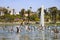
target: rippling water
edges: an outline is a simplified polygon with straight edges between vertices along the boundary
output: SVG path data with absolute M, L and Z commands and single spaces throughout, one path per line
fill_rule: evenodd
M 3 25 L 1 26 L 0 24 L 0 40 L 43 40 L 42 33 L 43 30 L 38 30 L 38 27 L 33 25 L 31 25 L 29 26 L 30 30 L 26 30 L 26 24 L 25 26 L 17 25 Z M 60 33 L 57 33 L 57 37 L 59 38 L 55 39 L 54 38 L 54 32 L 51 30 L 55 28 L 55 27 L 50 26 L 48 27 L 44 30 L 45 34 L 45 40 L 60 40 Z M 19 27 L 20 31 L 19 33 L 16 33 L 16 29 L 17 31 L 16 27 Z M 57 26 L 58 31 L 60 32 L 60 26 Z M 10 30 L 13 28 L 13 31 Z

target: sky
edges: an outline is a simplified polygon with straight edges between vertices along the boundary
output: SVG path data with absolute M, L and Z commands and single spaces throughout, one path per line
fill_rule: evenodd
M 60 9 L 60 0 L 0 0 L 0 7 L 5 7 L 10 6 L 8 7 L 13 8 L 17 11 L 15 12 L 18 12 L 23 8 L 27 10 L 30 8 L 28 7 L 32 7 L 32 9 L 30 10 L 37 11 L 37 9 L 41 7 L 43 4 L 45 9 L 46 8 L 47 8 L 55 6 L 59 9 Z

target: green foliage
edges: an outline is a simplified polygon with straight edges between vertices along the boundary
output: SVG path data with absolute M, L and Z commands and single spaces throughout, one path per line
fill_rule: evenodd
M 31 10 L 29 10 L 33 8 L 31 6 L 30 9 L 29 9 L 26 11 L 25 9 L 21 9 L 21 11 L 19 13 L 21 14 L 17 15 L 10 15 L 11 11 L 7 11 L 9 10 L 5 8 L 0 9 L 0 11 L 1 11 L 5 14 L 2 16 L 0 16 L 0 21 L 5 22 L 13 22 L 15 20 L 13 19 L 19 18 L 17 19 L 22 19 L 22 21 L 26 21 L 24 20 L 25 18 L 29 21 L 39 21 L 40 19 L 41 12 L 41 8 L 40 8 L 37 10 L 38 14 L 37 13 L 33 14 L 32 15 L 32 11 Z M 47 9 L 44 9 L 45 15 L 44 16 L 46 20 L 51 20 L 53 23 L 53 20 L 56 24 L 56 21 L 60 21 L 60 10 L 57 9 L 57 7 L 50 7 L 47 12 Z M 29 14 L 27 15 L 29 16 L 25 16 L 25 13 Z
M 39 21 L 38 15 L 36 14 L 30 16 L 30 20 L 37 21 Z
M 40 19 L 36 17 L 35 20 L 36 21 L 40 21 Z
M 23 16 L 24 18 L 25 10 L 25 9 L 22 9 L 20 14 L 22 18 Z
M 52 7 L 48 9 L 50 10 L 49 11 L 51 14 L 51 19 L 53 23 L 56 23 L 56 19 L 57 9 L 56 7 Z
M 15 18 L 19 18 L 20 20 L 21 16 L 19 15 L 15 15 Z
M 19 18 L 20 20 L 21 16 L 19 15 L 15 15 L 5 14 L 3 17 L 2 15 L 0 19 L 3 20 L 4 18 L 5 22 L 13 22 L 15 20 L 13 19 Z

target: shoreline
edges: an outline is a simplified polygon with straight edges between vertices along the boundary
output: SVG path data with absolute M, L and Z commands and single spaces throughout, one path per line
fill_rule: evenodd
M 5 25 L 8 24 L 6 25 L 11 24 L 22 24 L 19 22 L 0 22 L 0 26 L 1 24 Z
M 20 25 L 22 23 L 20 22 L 0 22 L 0 25 Z M 50 25 L 54 25 L 56 24 L 48 23 L 50 22 L 45 22 L 45 25 L 50 26 Z M 30 24 L 36 24 L 36 22 L 30 22 Z M 59 24 L 57 21 L 56 25 L 58 25 L 60 25 L 60 21 Z

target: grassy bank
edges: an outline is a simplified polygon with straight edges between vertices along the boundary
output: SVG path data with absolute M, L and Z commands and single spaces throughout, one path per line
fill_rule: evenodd
M 45 23 L 45 25 L 50 26 L 55 26 L 53 25 L 60 26 L 60 23 L 53 24 L 51 23 Z
M 0 25 L 20 25 L 22 23 L 20 22 L 0 22 Z M 52 26 L 56 24 L 48 23 L 45 22 L 45 26 Z M 41 24 L 37 24 L 32 22 L 32 23 L 29 24 L 31 25 L 39 25 Z M 57 26 L 60 26 L 60 23 L 56 23 Z
M 0 22 L 0 25 L 20 25 L 20 22 Z

